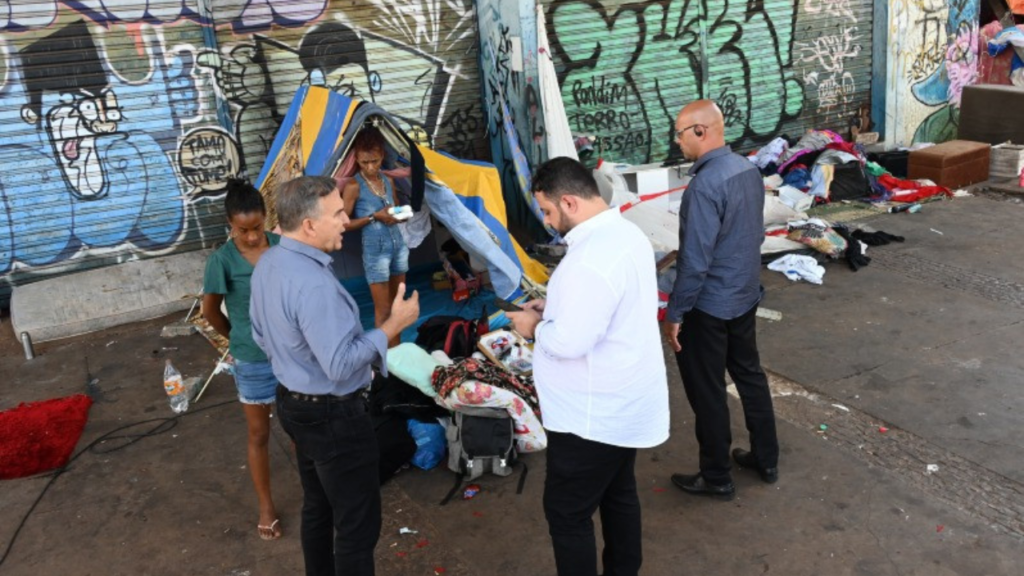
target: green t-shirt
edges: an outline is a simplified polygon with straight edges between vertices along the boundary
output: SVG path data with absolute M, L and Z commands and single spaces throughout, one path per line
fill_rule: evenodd
M 254 268 L 238 250 L 233 240 L 229 239 L 225 244 L 211 254 L 207 262 L 204 278 L 204 293 L 224 295 L 227 312 L 231 327 L 229 338 L 231 356 L 246 362 L 264 362 L 269 359 L 253 340 L 249 309 L 251 290 L 251 278 Z M 280 236 L 267 231 L 268 244 L 273 247 L 280 242 Z

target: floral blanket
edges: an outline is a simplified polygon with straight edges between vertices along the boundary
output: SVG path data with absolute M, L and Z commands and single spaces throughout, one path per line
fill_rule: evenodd
M 436 400 L 439 404 L 453 411 L 466 407 L 480 407 L 505 409 L 513 420 L 517 449 L 519 453 L 537 452 L 546 449 L 547 438 L 539 417 L 539 407 L 535 410 L 532 406 L 537 404 L 537 396 L 532 382 L 528 379 L 521 380 L 488 362 L 469 358 L 452 365 L 438 367 L 433 374 L 433 384 L 438 393 Z M 522 395 L 505 388 L 507 387 L 520 391 Z

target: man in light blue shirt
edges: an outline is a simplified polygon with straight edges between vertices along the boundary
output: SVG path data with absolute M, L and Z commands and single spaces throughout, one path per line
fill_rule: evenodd
M 359 392 L 370 384 L 373 364 L 386 373 L 387 341 L 415 322 L 419 314 L 418 293 L 405 300 L 405 284 L 400 286 L 389 317 L 379 328 L 364 333 L 359 320 L 359 307 L 333 274 L 329 252 L 340 250 L 348 218 L 334 180 L 327 177 L 301 177 L 282 184 L 277 193 L 276 208 L 282 230 L 281 243 L 264 253 L 253 273 L 250 312 L 254 340 L 267 355 L 278 380 L 277 407 L 282 426 L 295 443 L 299 472 L 304 494 L 301 537 L 307 575 L 374 575 L 373 551 L 379 537 L 381 522 L 377 443 L 372 422 Z
M 665 333 L 676 354 L 686 394 L 695 415 L 695 429 L 700 449 L 698 474 L 673 474 L 671 482 L 687 493 L 732 499 L 735 493 L 729 459 L 731 439 L 725 372 L 730 373 L 741 399 L 752 449 L 734 449 L 732 458 L 742 467 L 758 471 L 763 481 L 773 483 L 777 478 L 778 447 L 773 406 L 766 376 L 760 364 L 756 341 L 756 309 L 763 293 L 760 283 L 760 247 L 764 238 L 763 220 L 764 188 L 760 173 L 750 161 L 732 152 L 725 144 L 723 114 L 711 100 L 699 100 L 684 107 L 676 119 L 676 140 L 686 158 L 695 161 L 680 209 L 680 239 L 676 281 L 667 309 Z

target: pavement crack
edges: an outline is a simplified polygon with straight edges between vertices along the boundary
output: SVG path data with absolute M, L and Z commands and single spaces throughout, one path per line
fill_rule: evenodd
M 851 374 L 825 382 L 825 386 L 842 382 L 871 372 L 889 364 L 891 362 L 884 362 L 867 368 L 861 369 Z M 816 393 L 820 393 L 817 390 Z
M 874 482 L 869 491 L 867 501 L 867 516 L 865 528 L 875 540 L 877 545 L 881 550 L 893 568 L 897 576 L 902 576 L 902 572 L 896 563 L 878 535 L 873 528 L 872 517 L 874 513 L 873 501 L 878 484 Z
M 929 351 L 937 351 L 952 345 L 958 344 L 972 340 L 980 336 L 991 335 L 1006 329 L 1015 327 L 1024 324 L 1024 320 L 1020 320 L 1004 325 L 988 330 L 979 331 L 951 341 L 941 343 L 931 346 L 922 347 L 922 350 Z

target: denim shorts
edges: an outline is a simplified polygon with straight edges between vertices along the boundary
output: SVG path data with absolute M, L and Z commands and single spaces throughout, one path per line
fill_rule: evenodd
M 269 361 L 259 362 L 245 362 L 235 358 L 234 373 L 236 386 L 240 402 L 247 404 L 254 404 L 259 405 L 275 403 L 278 381 L 273 372 Z
M 365 275 L 369 284 L 382 283 L 388 282 L 391 277 L 407 273 L 408 269 L 409 250 L 397 228 L 393 227 L 387 227 L 382 224 L 371 225 L 363 229 L 363 252 L 362 257 Z M 375 229 L 374 226 L 382 226 L 384 230 Z

